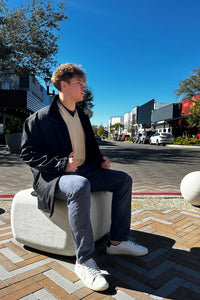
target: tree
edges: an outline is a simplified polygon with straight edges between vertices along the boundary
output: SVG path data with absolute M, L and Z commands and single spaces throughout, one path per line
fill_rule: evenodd
M 184 80 L 179 82 L 179 88 L 175 90 L 176 97 L 183 96 L 185 100 L 186 99 L 192 103 L 191 107 L 187 110 L 188 118 L 188 124 L 192 127 L 200 127 L 200 97 L 195 100 L 194 102 L 193 97 L 194 96 L 198 94 L 200 95 L 200 68 L 196 68 L 198 69 L 193 70 L 194 75 L 192 75 L 188 78 Z
M 177 97 L 182 96 L 184 96 L 184 98 L 191 98 L 195 95 L 199 93 L 200 93 L 200 68 L 198 68 L 194 70 L 191 71 L 195 74 L 193 75 L 192 75 L 188 78 L 179 82 L 179 88 L 175 90 L 175 93 Z
M 57 41 L 59 37 L 57 33 L 60 29 L 60 23 L 67 18 L 64 8 L 65 0 L 61 0 L 59 4 L 53 7 L 53 1 L 49 0 L 46 4 L 41 0 L 34 0 L 30 3 L 21 7 L 12 9 L 8 9 L 4 0 L 0 0 L 0 74 L 10 75 L 15 74 L 19 75 L 24 74 L 31 74 L 43 77 L 50 76 L 52 66 L 55 66 L 56 62 L 54 58 L 58 50 Z
M 90 117 L 91 117 L 89 113 L 88 112 L 88 111 L 92 112 L 92 108 L 94 107 L 94 104 L 92 103 L 94 99 L 92 90 L 91 90 L 87 85 L 86 88 L 84 92 L 84 96 L 83 101 L 77 103 L 77 104 L 80 108 L 88 113 Z
M 92 125 L 92 128 L 95 135 L 97 135 L 97 131 L 98 127 L 97 125 Z
M 120 123 L 116 123 L 110 127 L 116 129 L 114 130 L 119 130 L 120 128 L 124 128 L 124 125 Z
M 192 107 L 187 111 L 188 115 L 188 124 L 192 127 L 198 127 L 196 128 L 200 127 L 200 97 L 196 99 L 193 103 Z
M 103 125 L 102 124 L 98 127 L 97 132 L 97 134 L 101 136 L 102 135 L 106 132 L 105 131 Z

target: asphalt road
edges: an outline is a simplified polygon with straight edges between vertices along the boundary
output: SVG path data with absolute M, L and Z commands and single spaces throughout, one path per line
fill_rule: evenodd
M 159 146 L 147 144 L 135 144 L 128 142 L 101 141 L 99 144 L 102 153 L 110 159 L 113 169 L 122 170 L 131 175 L 134 180 L 134 191 L 137 192 L 170 192 L 168 193 L 180 192 L 180 184 L 183 177 L 187 174 L 191 172 L 200 170 L 200 147 L 190 148 L 183 147 Z
M 99 145 L 102 153 L 110 159 L 113 169 L 125 171 L 132 176 L 134 184 L 133 187 L 133 191 L 137 193 L 180 193 L 180 184 L 183 177 L 190 172 L 200 170 L 200 147 L 192 148 L 173 148 L 166 146 L 155 146 L 147 144 L 134 144 L 130 142 L 101 141 Z M 15 194 L 17 191 L 32 187 L 32 174 L 29 167 L 20 159 L 19 155 L 11 155 L 3 149 L 0 150 L 0 195 L 11 194 Z

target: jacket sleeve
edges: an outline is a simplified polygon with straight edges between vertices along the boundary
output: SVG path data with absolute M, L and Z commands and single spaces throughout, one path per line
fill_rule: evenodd
M 34 119 L 30 118 L 25 121 L 22 138 L 21 147 L 21 157 L 24 161 L 26 163 L 32 168 L 34 168 L 44 173 L 61 174 L 65 173 L 65 168 L 67 163 L 68 157 L 63 157 L 55 156 L 48 154 L 46 148 L 44 144 L 44 137 L 41 131 L 41 128 L 38 121 L 36 116 Z

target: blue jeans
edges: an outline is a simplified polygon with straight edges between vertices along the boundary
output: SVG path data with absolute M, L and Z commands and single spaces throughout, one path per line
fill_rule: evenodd
M 122 241 L 127 240 L 130 229 L 131 209 L 132 179 L 129 175 L 121 171 L 103 169 L 94 167 L 89 165 L 81 165 L 75 173 L 70 173 L 62 176 L 59 181 L 55 195 L 56 197 L 67 201 L 68 207 L 69 220 L 75 244 L 77 262 L 82 263 L 90 258 L 94 255 L 95 246 L 90 219 L 90 192 L 105 191 L 113 192 L 110 235 L 111 240 Z

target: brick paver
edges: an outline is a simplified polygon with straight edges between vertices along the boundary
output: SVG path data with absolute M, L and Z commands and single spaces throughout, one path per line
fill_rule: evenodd
M 73 271 L 75 258 L 42 253 L 17 243 L 12 236 L 11 228 L 8 229 L 9 215 L 0 214 L 0 239 L 1 243 L 0 254 L 0 299 L 92 299 L 134 299 L 138 300 L 155 299 L 200 299 L 200 237 L 199 233 L 200 229 L 200 209 L 185 211 L 170 210 L 162 211 L 158 210 L 136 211 L 132 211 L 131 238 L 135 238 L 142 244 L 149 248 L 149 255 L 142 257 L 116 256 L 110 256 L 105 253 L 105 248 L 107 237 L 105 237 L 96 243 L 96 249 L 95 258 L 97 262 L 110 284 L 110 288 L 106 291 L 98 293 L 91 290 L 85 287 Z
M 98 293 L 86 288 L 73 271 L 75 258 L 66 257 L 44 253 L 25 247 L 14 240 L 11 229 L 9 213 L 0 208 L 0 299 L 19 299 L 30 300 L 39 299 L 43 300 L 68 299 L 102 299 L 106 300 L 113 299 L 134 299 L 138 300 L 157 299 L 200 299 L 200 234 L 200 209 L 190 210 L 175 210 L 171 209 L 161 210 L 135 210 L 133 205 L 131 228 L 131 238 L 137 238 L 138 242 L 149 248 L 149 254 L 144 257 L 110 256 L 105 253 L 106 237 L 96 243 L 95 259 L 109 281 L 110 287 L 107 291 Z M 28 167 L 20 159 L 18 155 L 10 155 L 6 152 L 1 151 L 0 156 L 1 161 L 0 170 L 0 195 L 13 194 L 22 189 L 32 187 L 32 175 Z M 172 175 L 160 178 L 152 176 L 151 166 L 145 165 L 145 172 L 135 164 L 134 170 L 135 174 L 134 192 L 141 192 L 179 192 L 179 180 Z M 114 162 L 114 167 L 120 168 L 119 164 Z M 176 169 L 174 165 L 174 174 Z
M 112 157 L 112 152 L 109 152 L 112 165 L 112 168 L 118 170 L 123 170 L 129 174 L 134 179 L 133 184 L 133 191 L 136 193 L 165 193 L 169 192 L 172 193 L 176 193 L 180 192 L 180 184 L 183 177 L 188 173 L 196 169 L 196 165 L 186 164 L 180 171 L 180 164 L 172 164 L 170 170 L 163 168 L 162 161 L 155 161 L 151 163 L 145 160 L 141 161 L 132 162 L 131 164 L 127 162 L 126 164 L 121 163 L 121 159 L 116 159 Z M 19 155 L 14 154 L 10 155 L 8 151 L 4 148 L 0 149 L 0 195 L 10 194 L 14 194 L 23 189 L 30 188 L 32 185 L 33 178 L 29 167 L 20 159 Z M 104 149 L 104 146 L 101 146 L 102 153 L 106 155 L 109 149 Z M 161 170 L 162 174 L 159 174 Z

